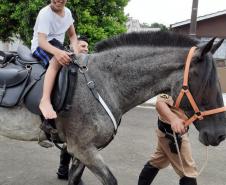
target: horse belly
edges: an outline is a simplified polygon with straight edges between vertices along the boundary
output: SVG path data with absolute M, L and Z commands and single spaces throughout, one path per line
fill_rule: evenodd
M 10 108 L 6 108 L 0 107 L 0 135 L 14 139 L 21 140 L 29 141 L 38 139 L 40 131 L 39 127 L 41 122 L 39 116 L 35 115 L 30 112 L 23 106 L 16 106 L 18 107 Z

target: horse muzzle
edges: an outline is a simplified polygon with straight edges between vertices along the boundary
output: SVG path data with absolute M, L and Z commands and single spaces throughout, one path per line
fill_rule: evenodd
M 214 130 L 206 129 L 199 132 L 199 139 L 201 143 L 207 146 L 211 145 L 212 146 L 218 146 L 224 139 L 225 141 L 226 135 L 226 130 L 225 128 L 221 130 L 220 129 Z

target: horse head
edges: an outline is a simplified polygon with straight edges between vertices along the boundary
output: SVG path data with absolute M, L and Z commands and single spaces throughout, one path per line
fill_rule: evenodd
M 127 111 L 133 107 L 142 103 L 152 96 L 163 92 L 170 93 L 175 101 L 180 91 L 184 86 L 183 82 L 184 76 L 184 71 L 188 71 L 186 77 L 187 81 L 186 85 L 196 104 L 195 109 L 185 95 L 181 100 L 180 108 L 184 110 L 188 117 L 192 117 L 192 121 L 199 132 L 199 136 L 200 140 L 203 144 L 217 146 L 226 136 L 226 122 L 224 112 L 226 108 L 221 108 L 224 106 L 215 63 L 213 55 L 223 42 L 222 40 L 215 44 L 213 39 L 207 43 L 202 45 L 196 40 L 188 37 L 170 32 L 160 32 L 150 33 L 145 32 L 141 33 L 137 33 L 125 34 L 97 44 L 97 51 L 101 51 L 100 55 L 105 56 L 105 60 L 103 62 L 105 67 L 103 71 L 108 71 L 110 75 L 114 69 L 115 73 L 109 79 L 116 79 L 114 83 L 118 85 L 112 91 L 117 94 L 117 100 L 123 113 Z M 191 47 L 192 49 L 192 55 L 189 55 L 189 70 L 186 70 L 185 59 Z M 218 113 L 209 115 L 208 110 L 217 109 Z M 106 57 L 108 52 L 112 52 L 108 59 L 113 62 L 106 62 Z M 118 93 L 115 89 L 119 89 Z M 101 61 L 101 56 L 98 60 Z M 114 99 L 112 102 L 116 102 Z M 196 46 L 195 48 L 191 46 Z
M 207 145 L 217 146 L 220 142 L 224 140 L 226 136 L 226 128 L 225 109 L 223 101 L 221 89 L 217 74 L 216 66 L 213 57 L 213 55 L 220 46 L 222 44 L 223 40 L 214 45 L 214 38 L 206 44 L 199 46 L 195 49 L 193 54 L 191 58 L 190 71 L 189 69 L 187 87 L 189 92 L 190 92 L 195 105 L 194 106 L 191 99 L 190 101 L 188 96 L 183 96 L 181 99 L 181 103 L 180 107 L 184 110 L 189 117 L 194 120 L 194 124 L 196 128 L 199 132 L 199 139 L 202 144 Z M 176 81 L 173 88 L 177 92 L 179 92 L 180 85 Z M 215 113 L 213 113 L 215 110 L 222 110 Z M 212 113 L 209 115 L 210 111 Z

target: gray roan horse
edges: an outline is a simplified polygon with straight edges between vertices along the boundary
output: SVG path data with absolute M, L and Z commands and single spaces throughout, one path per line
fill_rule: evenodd
M 89 55 L 87 75 L 95 82 L 97 91 L 106 103 L 113 114 L 117 122 L 121 120 L 122 115 L 134 107 L 163 92 L 170 94 L 175 100 L 182 86 L 185 61 L 188 53 L 192 46 L 197 46 L 194 57 L 193 56 L 189 74 L 189 87 L 200 110 L 207 110 L 224 106 L 221 91 L 212 54 L 217 50 L 221 43 L 213 44 L 214 39 L 205 45 L 199 46 L 198 42 L 187 37 L 171 33 L 164 32 L 144 33 L 136 33 L 124 34 L 101 42 L 96 45 L 96 53 Z M 80 160 L 72 168 L 69 180 L 69 185 L 77 184 L 77 178 L 84 164 L 87 167 L 97 176 L 103 185 L 117 185 L 117 181 L 103 160 L 97 149 L 105 146 L 110 142 L 115 132 L 114 126 L 111 119 L 102 106 L 94 97 L 92 93 L 87 86 L 86 81 L 83 74 L 79 72 L 71 110 L 67 114 L 59 115 L 56 121 L 59 132 L 61 131 L 67 143 L 68 151 Z M 225 139 L 226 134 L 225 113 L 219 113 L 214 115 L 208 116 L 203 120 L 195 121 L 194 125 L 199 132 L 199 139 L 205 145 L 211 145 L 215 146 Z M 192 108 L 185 97 L 182 101 L 181 107 L 190 117 L 194 113 Z M 4 109 L 0 109 L 1 115 L 5 114 Z M 13 115 L 15 117 L 20 116 L 19 112 Z M 24 109 L 25 115 L 30 113 Z M 11 118 L 10 112 L 6 112 Z M 5 121 L 0 118 L 1 122 Z

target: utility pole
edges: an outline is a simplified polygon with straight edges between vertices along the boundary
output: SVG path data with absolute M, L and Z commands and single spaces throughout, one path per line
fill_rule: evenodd
M 191 19 L 190 27 L 190 31 L 189 35 L 192 37 L 196 37 L 196 32 L 197 20 L 198 4 L 198 0 L 193 0 L 192 6 Z

